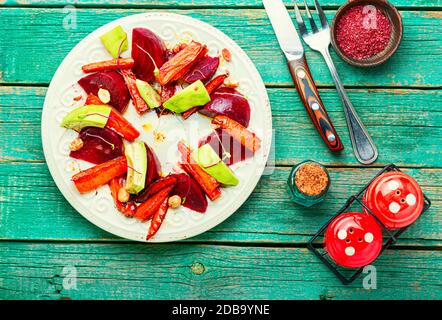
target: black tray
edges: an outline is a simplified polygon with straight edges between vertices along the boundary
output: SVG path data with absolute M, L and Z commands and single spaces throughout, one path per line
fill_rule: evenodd
M 359 193 L 350 197 L 342 208 L 324 225 L 320 229 L 312 238 L 309 242 L 307 246 L 336 276 L 345 286 L 353 282 L 363 271 L 364 267 L 358 269 L 341 267 L 334 262 L 323 247 L 323 241 L 318 241 L 318 237 L 324 237 L 324 233 L 330 223 L 338 216 L 343 213 L 347 212 L 347 210 L 354 202 L 358 202 L 368 213 L 372 215 L 381 226 L 383 230 L 383 234 L 388 236 L 384 240 L 383 246 L 380 254 L 386 249 L 396 242 L 397 239 L 409 226 L 395 230 L 389 230 L 367 206 L 362 201 L 362 197 L 365 191 L 372 182 L 379 176 L 388 171 L 401 171 L 396 165 L 390 164 L 383 169 L 367 184 L 364 187 Z M 430 200 L 424 193 L 424 206 L 421 214 L 428 210 L 432 204 Z

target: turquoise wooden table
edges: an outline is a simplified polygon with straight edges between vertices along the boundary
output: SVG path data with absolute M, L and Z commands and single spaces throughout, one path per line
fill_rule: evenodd
M 442 81 L 442 63 L 441 0 L 393 0 L 403 16 L 405 32 L 401 46 L 391 60 L 377 68 L 366 70 L 348 66 L 333 53 L 333 57 L 351 98 L 379 148 L 379 160 L 371 167 L 362 167 L 353 156 L 341 105 L 328 71 L 320 55 L 308 49 L 306 54 L 323 99 L 347 149 L 340 157 L 329 153 L 314 130 L 295 91 L 283 57 L 260 0 L 208 0 L 116 1 L 86 0 L 66 1 L 76 7 L 77 28 L 65 30 L 62 23 L 70 9 L 56 0 L 0 0 L 0 299 L 221 299 L 225 298 L 284 299 L 406 299 L 442 299 L 442 257 L 441 253 L 442 223 Z M 47 87 L 58 65 L 75 44 L 94 29 L 112 20 L 147 10 L 164 10 L 192 16 L 216 26 L 236 41 L 251 57 L 265 81 L 271 101 L 275 129 L 276 169 L 270 176 L 263 177 L 253 194 L 237 213 L 216 228 L 188 241 L 169 244 L 138 244 L 114 237 L 89 223 L 66 202 L 56 187 L 45 164 L 40 137 L 40 117 Z M 347 197 L 354 193 L 383 166 L 394 162 L 417 179 L 433 202 L 432 208 L 402 236 L 395 246 L 377 260 L 377 290 L 364 290 L 361 278 L 349 286 L 343 286 L 306 248 L 306 243 L 319 227 L 341 207 Z M 314 159 L 329 166 L 333 186 L 327 201 L 311 209 L 302 209 L 289 201 L 285 186 L 290 167 L 305 159 Z M 322 0 L 330 19 L 343 0 Z M 65 283 L 74 275 L 77 282 Z

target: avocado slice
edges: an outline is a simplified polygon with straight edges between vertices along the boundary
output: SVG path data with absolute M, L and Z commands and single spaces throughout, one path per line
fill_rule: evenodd
M 193 157 L 198 164 L 209 174 L 213 177 L 219 182 L 224 185 L 228 185 L 235 186 L 240 182 L 233 172 L 222 160 L 209 144 L 205 144 L 197 150 L 192 153 Z
M 90 105 L 86 106 L 82 106 L 75 109 L 68 113 L 62 120 L 61 127 L 72 129 L 76 131 L 79 131 L 85 127 L 95 127 L 104 128 L 107 122 L 111 112 L 111 107 L 107 105 Z
M 136 141 L 126 145 L 125 148 L 125 155 L 127 160 L 128 166 L 127 176 L 125 188 L 130 194 L 137 194 L 144 189 L 145 185 L 146 176 L 147 168 L 147 151 L 144 142 L 140 141 Z
M 127 34 L 121 26 L 118 26 L 99 37 L 101 41 L 107 50 L 112 56 L 114 58 L 118 58 L 119 53 L 126 51 L 128 49 L 128 45 Z
M 150 109 L 154 109 L 160 107 L 161 105 L 161 98 L 160 96 L 154 88 L 147 82 L 137 79 L 136 80 L 136 85 L 139 92 L 141 96 L 146 103 L 149 107 Z
M 179 92 L 163 103 L 164 108 L 168 109 L 176 113 L 181 113 L 186 111 L 196 106 L 201 106 L 206 104 L 211 101 L 210 96 L 202 82 L 198 80 Z

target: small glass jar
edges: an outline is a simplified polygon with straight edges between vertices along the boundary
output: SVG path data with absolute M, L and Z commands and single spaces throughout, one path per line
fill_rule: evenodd
M 293 201 L 298 204 L 308 207 L 323 201 L 327 194 L 330 184 L 330 177 L 328 171 L 323 165 L 311 160 L 307 160 L 294 166 L 289 176 L 287 184 L 288 184 L 289 192 Z

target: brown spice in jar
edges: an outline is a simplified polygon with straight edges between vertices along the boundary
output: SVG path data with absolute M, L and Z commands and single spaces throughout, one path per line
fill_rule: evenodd
M 295 183 L 300 192 L 306 195 L 311 196 L 315 196 L 320 194 L 326 189 L 329 180 L 327 174 L 323 168 L 319 165 L 315 163 L 306 163 L 300 167 L 297 171 L 295 175 Z

